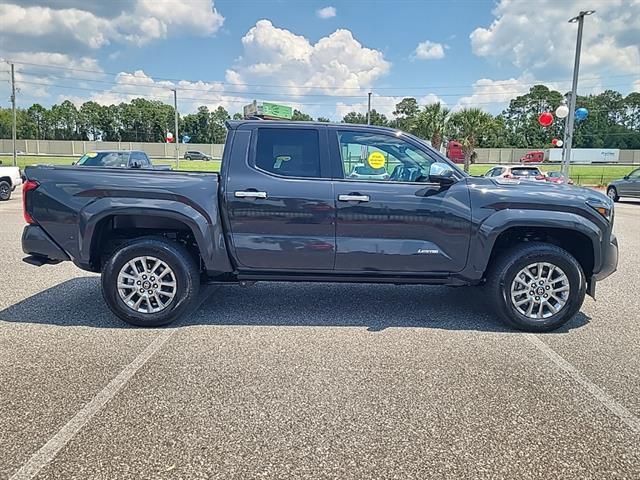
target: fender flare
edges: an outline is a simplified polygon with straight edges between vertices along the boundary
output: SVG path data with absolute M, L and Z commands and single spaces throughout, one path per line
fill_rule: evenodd
M 602 261 L 602 230 L 594 223 L 588 219 L 575 213 L 558 211 L 516 209 L 505 209 L 497 212 L 488 217 L 478 228 L 471 249 L 470 260 L 473 270 L 483 273 L 486 269 L 497 238 L 508 229 L 515 227 L 529 227 L 554 228 L 575 231 L 584 235 L 591 241 L 594 255 L 594 270 L 597 270 Z
M 210 271 L 227 272 L 232 270 L 229 260 L 218 211 L 214 220 L 187 204 L 170 200 L 153 200 L 153 206 L 149 206 L 149 200 L 144 198 L 118 197 L 105 197 L 99 198 L 85 206 L 78 214 L 79 234 L 78 239 L 79 263 L 86 265 L 90 264 L 92 248 L 97 226 L 107 218 L 115 216 L 149 216 L 161 218 L 167 218 L 178 221 L 186 225 L 194 236 L 206 269 Z

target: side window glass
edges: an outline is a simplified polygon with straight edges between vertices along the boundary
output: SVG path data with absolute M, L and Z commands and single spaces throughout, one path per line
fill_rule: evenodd
M 430 167 L 436 161 L 426 153 L 402 139 L 395 136 L 373 133 L 367 133 L 355 131 L 339 131 L 338 135 L 344 178 L 348 180 L 371 181 L 410 182 L 428 182 Z
M 638 169 L 630 173 L 629 175 L 629 179 L 631 179 L 635 180 L 640 179 L 640 169 Z
M 320 177 L 319 135 L 317 130 L 309 129 L 294 129 L 260 128 L 258 132 L 255 163 L 256 167 L 262 170 L 279 175 L 293 177 Z

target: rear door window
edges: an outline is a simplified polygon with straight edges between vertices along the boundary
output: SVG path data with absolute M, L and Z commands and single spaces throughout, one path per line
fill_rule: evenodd
M 260 128 L 257 135 L 255 165 L 258 169 L 274 174 L 290 177 L 320 177 L 320 155 L 318 131 L 314 129 L 296 129 Z

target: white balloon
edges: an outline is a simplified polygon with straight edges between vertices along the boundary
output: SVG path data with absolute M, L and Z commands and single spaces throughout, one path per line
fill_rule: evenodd
M 569 112 L 569 108 L 565 105 L 560 105 L 556 110 L 555 112 L 557 117 L 560 118 L 564 118 L 568 116 Z
M 556 143 L 557 148 L 558 147 L 561 147 L 563 145 L 563 141 L 562 140 L 558 140 Z

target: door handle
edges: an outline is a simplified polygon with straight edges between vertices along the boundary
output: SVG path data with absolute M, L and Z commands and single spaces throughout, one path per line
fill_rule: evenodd
M 246 198 L 261 199 L 265 199 L 267 198 L 267 194 L 266 192 L 256 191 L 236 191 L 235 193 L 235 197 L 238 198 Z
M 370 198 L 368 195 L 350 194 L 342 194 L 338 196 L 338 200 L 347 202 L 351 201 L 360 202 L 369 202 Z

